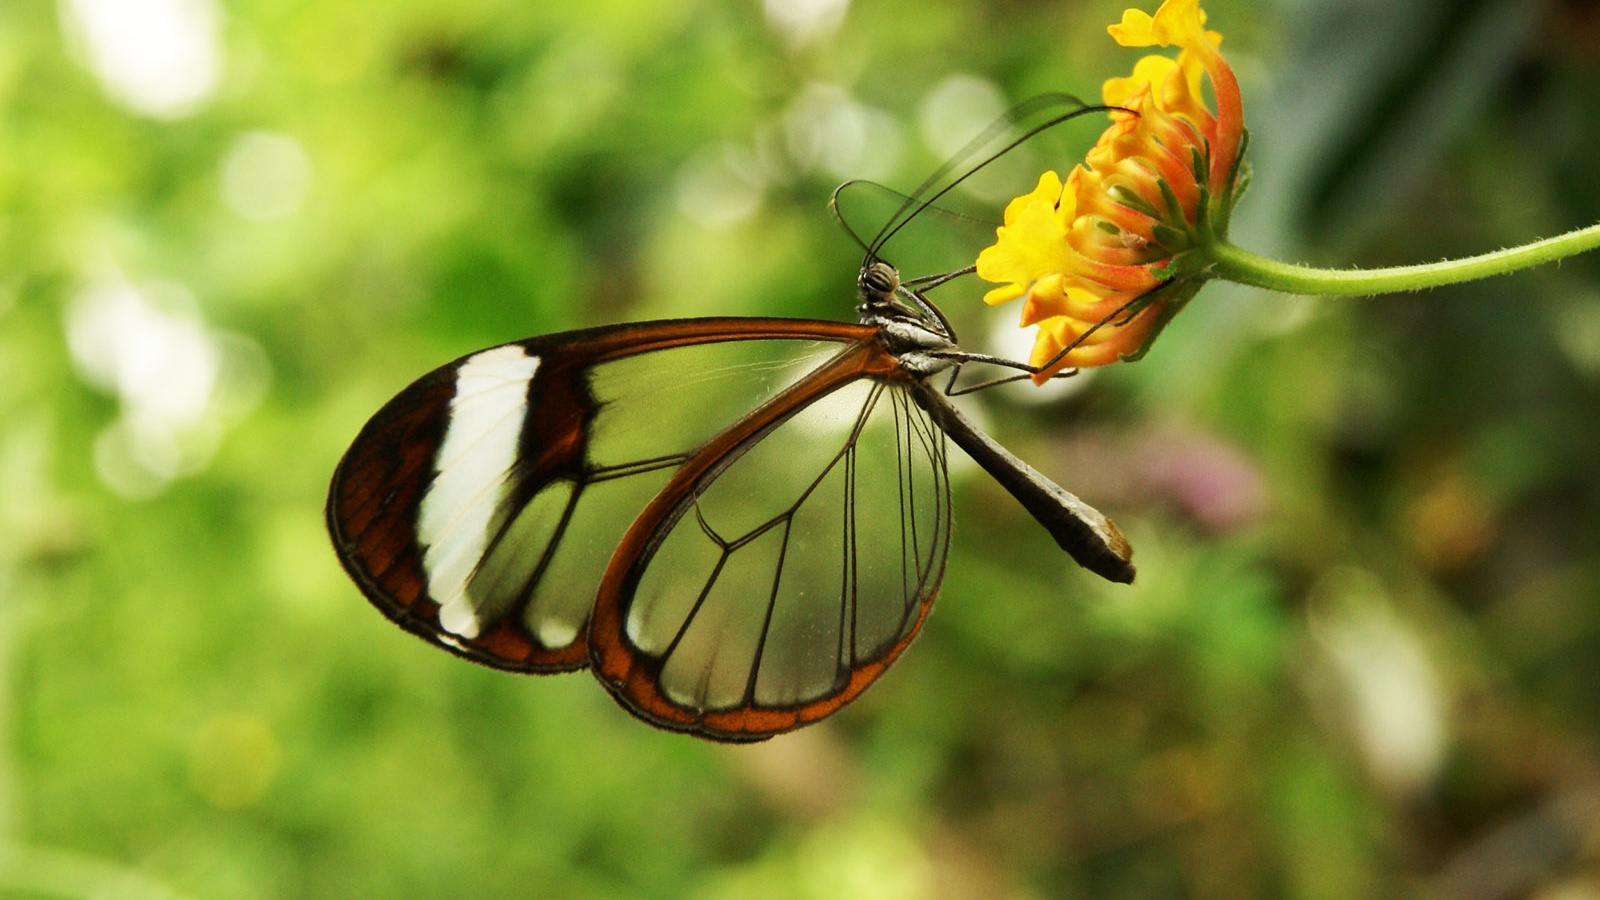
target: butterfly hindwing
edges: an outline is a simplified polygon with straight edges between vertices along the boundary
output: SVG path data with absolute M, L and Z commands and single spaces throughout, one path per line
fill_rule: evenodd
M 597 675 L 627 707 L 660 726 L 724 740 L 758 740 L 821 718 L 859 694 L 911 642 L 932 603 L 944 567 L 950 524 L 944 436 L 911 396 L 924 388 L 875 343 L 855 346 L 708 443 L 679 469 L 626 535 L 600 589 L 589 633 Z

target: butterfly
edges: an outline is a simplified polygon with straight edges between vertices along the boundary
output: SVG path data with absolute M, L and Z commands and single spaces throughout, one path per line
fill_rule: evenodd
M 871 685 L 917 636 L 941 585 L 951 533 L 947 437 L 1009 492 L 1079 564 L 1114 582 L 1132 581 L 1131 546 L 1108 518 L 1024 463 L 971 423 L 947 398 L 961 364 L 979 362 L 1031 368 L 962 349 L 942 312 L 877 255 L 880 231 L 858 273 L 858 322 L 744 317 L 681 319 L 604 326 L 530 338 L 471 353 L 420 377 L 368 420 L 335 470 L 326 507 L 327 526 L 341 564 L 373 605 L 404 629 L 472 661 L 516 672 L 551 673 L 588 668 L 625 709 L 654 726 L 726 742 L 759 741 L 828 717 Z

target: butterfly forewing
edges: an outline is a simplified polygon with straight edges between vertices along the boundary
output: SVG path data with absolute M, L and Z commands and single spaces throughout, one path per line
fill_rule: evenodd
M 599 675 L 625 703 L 657 724 L 728 740 L 758 739 L 822 717 L 859 693 L 911 641 L 934 598 L 950 536 L 944 436 L 908 395 L 923 388 L 874 343 L 858 346 L 720 436 L 681 467 L 627 535 L 599 595 L 589 639 Z
M 367 424 L 335 473 L 328 509 L 329 526 L 341 560 L 375 605 L 404 627 L 475 660 L 504 668 L 545 672 L 586 665 L 586 625 L 602 573 L 629 524 L 700 445 L 872 330 L 860 326 L 792 320 L 712 319 L 602 328 L 532 339 L 475 353 L 425 376 L 394 399 Z

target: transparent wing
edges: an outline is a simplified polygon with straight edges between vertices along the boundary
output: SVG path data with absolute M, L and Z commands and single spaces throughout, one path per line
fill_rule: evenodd
M 659 725 L 724 740 L 758 740 L 828 715 L 868 686 L 915 636 L 934 599 L 944 566 L 950 529 L 945 437 L 911 397 L 922 386 L 914 381 L 849 374 L 847 366 L 814 376 L 714 441 L 683 466 L 629 532 L 603 584 L 590 627 L 590 649 L 598 677 L 632 710 Z
M 376 607 L 410 631 L 479 662 L 519 671 L 562 671 L 587 665 L 586 626 L 603 571 L 629 525 L 700 445 L 825 362 L 864 330 L 859 326 L 799 320 L 722 319 L 647 323 L 554 335 L 491 348 L 442 367 L 406 389 L 366 425 L 335 473 L 326 514 L 336 550 L 347 569 Z

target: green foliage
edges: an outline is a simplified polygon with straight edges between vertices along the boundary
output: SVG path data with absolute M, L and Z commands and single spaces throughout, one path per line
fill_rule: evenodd
M 987 420 L 1020 454 L 1114 516 L 1137 546 L 1135 586 L 1105 585 L 1078 571 L 995 485 L 959 470 L 953 555 L 936 615 L 893 674 L 828 723 L 755 747 L 716 747 L 638 725 L 585 675 L 520 679 L 471 666 L 409 638 L 368 608 L 327 549 L 320 512 L 331 468 L 366 416 L 413 377 L 466 351 L 531 334 L 631 318 L 717 313 L 849 317 L 857 253 L 825 212 L 832 185 L 857 174 L 909 191 L 951 151 L 923 135 L 921 102 L 950 75 L 976 75 L 1013 101 L 1044 90 L 1084 94 L 1133 64 L 1103 33 L 1121 8 L 1103 3 L 857 2 L 837 26 L 789 34 L 756 2 L 233 3 L 213 24 L 217 80 L 192 103 L 142 110 L 94 73 L 70 2 L 0 6 L 0 896 L 193 897 L 1352 897 L 1452 891 L 1494 873 L 1508 896 L 1593 886 L 1600 597 L 1600 299 L 1592 260 L 1421 296 L 1309 302 L 1207 286 L 1146 360 L 1085 376 L 1072 396 L 1037 405 L 1025 385 L 988 392 Z M 1244 82 L 1255 178 L 1231 228 L 1240 246 L 1316 263 L 1388 264 L 1475 253 L 1600 219 L 1600 99 L 1580 7 L 1373 3 L 1356 24 L 1350 4 L 1297 3 L 1272 19 L 1237 1 L 1209 7 Z M 989 235 L 943 216 L 916 225 L 930 257 L 971 260 Z M 981 286 L 961 280 L 936 295 L 969 337 L 1016 313 L 980 307 Z M 1065 168 L 1098 126 L 1086 122 L 1031 150 L 1028 166 Z M 806 138 L 806 108 L 834 110 L 850 127 Z M 954 204 L 996 218 L 1003 198 L 966 196 Z M 1509 850 L 1506 834 L 1550 835 Z

